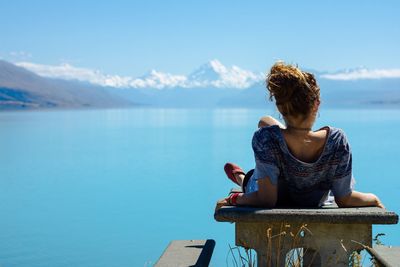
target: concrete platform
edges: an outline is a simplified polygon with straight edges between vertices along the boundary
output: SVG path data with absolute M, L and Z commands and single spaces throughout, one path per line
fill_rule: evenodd
M 324 223 L 356 224 L 358 223 L 365 224 L 398 224 L 398 215 L 391 211 L 375 207 L 347 208 L 328 207 L 311 209 L 293 209 L 295 208 L 272 209 L 254 208 L 250 207 L 226 206 L 216 211 L 214 215 L 215 219 L 220 222 L 289 222 Z
M 307 266 L 349 266 L 349 257 L 353 251 L 358 251 L 364 248 L 372 246 L 372 225 L 379 224 L 398 224 L 398 215 L 391 211 L 375 207 L 345 208 L 339 208 L 333 205 L 320 208 L 279 208 L 269 209 L 248 207 L 230 206 L 223 207 L 217 210 L 214 215 L 215 219 L 220 222 L 230 222 L 235 223 L 235 245 L 254 249 L 257 253 L 257 266 L 272 266 L 283 267 L 287 265 L 286 258 L 293 249 L 300 248 L 306 252 L 303 259 Z
M 215 246 L 215 241 L 210 239 L 206 240 L 175 240 L 170 242 L 170 243 L 155 265 L 155 266 L 160 267 L 188 267 L 186 266 L 201 267 L 208 266 Z
M 375 245 L 372 250 L 368 251 L 374 256 L 376 261 L 380 264 L 379 266 L 391 267 L 400 266 L 400 247 L 391 247 L 389 246 Z

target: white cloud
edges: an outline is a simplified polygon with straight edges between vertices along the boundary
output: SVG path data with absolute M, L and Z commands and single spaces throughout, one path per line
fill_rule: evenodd
M 20 62 L 15 65 L 23 67 L 41 76 L 62 79 L 83 81 L 98 85 L 120 88 L 153 88 L 160 89 L 177 87 L 188 88 L 205 88 L 209 87 L 218 88 L 231 88 L 244 89 L 262 81 L 266 78 L 264 73 L 257 73 L 242 69 L 237 66 L 228 67 L 224 65 L 218 60 L 214 59 L 205 64 L 188 76 L 182 75 L 176 75 L 153 70 L 146 75 L 136 78 L 137 77 L 104 74 L 98 70 L 77 67 L 66 63 L 58 65 L 45 65 L 28 62 Z M 349 80 L 372 79 L 395 78 L 400 78 L 400 69 L 371 69 L 362 68 L 354 70 L 320 75 L 321 78 L 333 80 Z M 15 52 L 15 55 L 26 55 L 25 52 Z
M 72 80 L 86 81 L 95 84 L 105 86 L 122 87 L 130 78 L 128 77 L 123 77 L 116 75 L 106 75 L 97 70 L 93 70 L 84 68 L 75 67 L 69 64 L 62 64 L 57 66 L 49 65 L 44 65 L 27 62 L 20 62 L 15 65 L 23 67 L 41 76 L 53 78 L 57 78 L 61 79 Z
M 332 74 L 324 74 L 320 76 L 323 78 L 333 80 L 350 80 L 371 79 L 393 78 L 400 78 L 400 69 L 371 69 L 371 70 L 363 68 L 364 69 L 360 69 L 349 71 Z
M 135 88 L 154 88 L 161 89 L 167 87 L 187 87 L 187 77 L 183 75 L 171 75 L 173 74 L 159 72 L 155 70 L 152 70 L 149 75 L 146 76 L 142 78 L 136 78 L 129 82 L 129 86 Z
M 22 51 L 13 51 L 9 53 L 9 57 L 10 56 L 14 58 L 18 58 L 20 60 L 28 59 L 32 58 L 32 54 L 28 52 Z
M 154 88 L 161 89 L 167 87 L 184 86 L 186 81 L 186 77 L 181 75 L 174 75 L 167 73 L 158 72 L 154 70 L 147 76 L 143 78 L 135 78 L 127 76 L 111 75 L 104 74 L 97 70 L 75 67 L 69 64 L 53 65 L 44 65 L 27 62 L 20 62 L 15 64 L 22 67 L 23 67 L 41 76 L 52 78 L 83 81 L 98 85 L 120 88 L 125 88 L 129 87 L 136 88 Z
M 161 72 L 153 70 L 143 77 L 136 78 L 128 76 L 111 75 L 105 74 L 97 70 L 76 67 L 69 64 L 51 65 L 45 65 L 28 62 L 20 62 L 15 65 L 23 67 L 41 76 L 55 78 L 70 80 L 76 80 L 83 81 L 98 85 L 120 88 L 154 88 L 159 89 L 176 87 L 191 88 L 205 87 L 228 88 L 236 88 L 240 89 L 247 88 L 255 83 L 264 79 L 264 75 L 254 73 L 250 71 L 244 70 L 236 66 L 227 67 L 217 60 L 212 60 L 188 77 L 183 75 L 175 75 L 168 73 Z

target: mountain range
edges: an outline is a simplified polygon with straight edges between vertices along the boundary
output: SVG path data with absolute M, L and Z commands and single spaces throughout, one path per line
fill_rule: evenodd
M 5 61 L 0 61 L 0 109 L 25 109 L 48 108 L 71 108 L 94 107 L 120 107 L 132 105 L 132 102 L 114 95 L 110 93 L 104 88 L 80 82 L 57 79 L 53 79 L 42 77 L 26 69 Z
M 74 108 L 101 108 L 147 106 L 154 107 L 193 107 L 206 108 L 225 107 L 261 108 L 273 104 L 267 100 L 268 96 L 265 87 L 265 74 L 241 69 L 237 66 L 227 67 L 217 60 L 213 60 L 203 65 L 188 75 L 174 75 L 153 70 L 147 74 L 137 78 L 125 77 L 114 75 L 105 75 L 100 72 L 64 65 L 55 67 L 28 63 L 19 63 L 15 64 L 0 60 L 0 109 Z M 321 89 L 321 95 L 325 107 L 389 107 L 400 108 L 400 76 L 395 72 L 390 72 L 379 70 L 371 71 L 364 69 L 357 69 L 331 73 L 326 73 L 314 71 Z M 375 75 L 371 79 L 366 75 Z

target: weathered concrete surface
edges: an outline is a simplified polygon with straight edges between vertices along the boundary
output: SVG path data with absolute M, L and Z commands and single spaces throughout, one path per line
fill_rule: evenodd
M 286 222 L 309 223 L 313 223 L 364 224 L 398 224 L 398 216 L 396 213 L 375 207 L 349 208 L 326 208 L 304 209 L 268 209 L 245 207 L 238 207 L 229 206 L 221 208 L 215 212 L 214 216 L 217 221 L 222 222 Z
M 288 266 L 287 255 L 292 255 L 292 260 L 296 261 L 298 258 L 289 253 L 294 249 L 303 248 L 300 255 L 303 260 L 303 266 L 348 266 L 349 256 L 353 251 L 360 250 L 365 246 L 371 246 L 371 225 L 361 224 L 331 224 L 311 223 L 307 224 L 289 223 L 250 223 L 243 222 L 235 224 L 236 240 L 236 245 L 256 249 L 258 261 L 258 266 Z M 355 240 L 358 242 L 351 242 Z
M 206 240 L 175 240 L 170 242 L 170 243 L 155 265 L 155 266 L 160 267 L 185 267 L 190 266 L 199 267 L 208 266 L 215 246 L 215 241 L 210 239 Z
M 299 209 L 295 208 L 264 209 L 260 208 L 226 206 L 216 211 L 214 215 L 215 219 L 220 222 L 235 222 L 236 245 L 255 249 L 258 257 L 258 266 L 286 266 L 287 257 L 293 249 L 300 248 L 305 266 L 348 266 L 350 253 L 361 249 L 365 246 L 370 247 L 372 242 L 372 224 L 395 224 L 399 221 L 396 213 L 375 207 L 349 208 L 340 208 L 336 206 L 320 208 Z

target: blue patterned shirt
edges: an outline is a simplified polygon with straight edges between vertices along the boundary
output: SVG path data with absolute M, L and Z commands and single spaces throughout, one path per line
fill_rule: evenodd
M 253 173 L 246 188 L 246 192 L 258 191 L 257 179 L 270 179 L 271 183 L 278 186 L 278 204 L 284 204 L 302 206 L 319 206 L 326 200 L 331 190 L 335 197 L 342 197 L 351 193 L 353 181 L 352 174 L 352 156 L 350 147 L 344 132 L 340 129 L 328 126 L 323 128 L 328 130 L 327 139 L 323 150 L 319 158 L 314 163 L 307 163 L 299 160 L 291 154 L 284 139 L 281 129 L 276 125 L 261 128 L 253 135 L 252 143 L 256 165 Z

